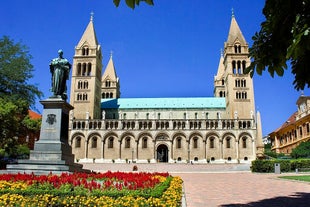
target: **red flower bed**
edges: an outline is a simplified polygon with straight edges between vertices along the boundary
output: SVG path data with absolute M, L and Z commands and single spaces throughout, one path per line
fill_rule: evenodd
M 143 189 L 152 188 L 161 181 L 155 176 L 161 176 L 166 177 L 170 175 L 167 173 L 133 173 L 115 172 L 111 172 L 109 171 L 105 173 L 93 173 L 89 174 L 83 173 L 62 173 L 60 176 L 51 174 L 47 175 L 21 174 L 4 174 L 0 175 L 0 180 L 11 181 L 15 182 L 18 181 L 25 181 L 28 185 L 39 184 L 45 184 L 47 183 L 53 185 L 54 188 L 58 188 L 65 184 L 69 184 L 73 186 L 82 186 L 90 190 L 97 189 L 109 189 L 113 188 L 118 190 L 122 190 L 124 188 L 131 190 Z

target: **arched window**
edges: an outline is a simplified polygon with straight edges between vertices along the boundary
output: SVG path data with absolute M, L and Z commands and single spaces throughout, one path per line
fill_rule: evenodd
M 97 148 L 97 137 L 93 137 L 91 141 L 91 148 Z
M 83 100 L 87 100 L 87 98 L 88 98 L 86 93 L 84 93 L 83 96 Z
M 83 63 L 82 66 L 82 76 L 86 76 L 86 63 Z
M 105 98 L 105 93 L 102 93 L 102 98 L 105 99 L 106 97 Z
M 241 45 L 240 44 L 236 44 L 235 43 L 234 48 L 235 53 L 241 53 Z
M 184 120 L 185 119 L 186 119 L 187 116 L 185 112 L 183 115 Z
M 81 146 L 81 137 L 77 137 L 75 141 L 75 148 L 80 148 Z
M 159 112 L 157 115 L 157 119 L 160 119 L 161 115 Z
M 231 138 L 229 137 L 227 138 L 226 139 L 226 148 L 231 148 L 231 144 L 230 141 L 231 143 Z
M 223 97 L 223 92 L 221 90 L 219 93 L 220 98 L 221 97 Z
M 108 142 L 108 148 L 113 148 L 114 140 L 114 138 L 113 137 L 109 137 Z
M 179 136 L 177 139 L 177 148 L 180 149 L 182 145 L 181 146 L 182 142 L 181 144 L 181 138 Z
M 89 54 L 89 48 L 88 47 L 84 47 L 83 49 L 82 47 L 82 55 L 84 56 L 88 56 Z
M 224 85 L 224 81 L 225 82 L 223 78 L 222 80 L 222 85 Z
M 79 100 L 77 101 L 82 100 L 82 94 L 78 93 L 77 96 L 77 100 Z
M 237 61 L 237 66 L 238 74 L 242 74 L 241 65 L 241 61 Z
M 242 68 L 244 72 L 246 68 L 246 61 L 242 61 Z
M 125 148 L 130 148 L 130 137 L 127 137 L 125 140 Z
M 146 114 L 146 119 L 149 119 L 149 113 Z
M 236 61 L 232 61 L 232 70 L 233 74 L 237 74 L 236 65 Z
M 147 141 L 147 137 L 144 137 L 142 140 L 142 148 L 145 148 L 143 149 L 147 148 L 147 143 L 148 145 Z
M 198 138 L 196 136 L 193 140 L 193 148 L 198 148 Z
M 109 96 L 111 98 L 113 98 L 113 93 L 111 92 Z
M 82 81 L 80 79 L 78 82 L 78 89 L 81 89 L 82 87 Z
M 92 65 L 93 64 L 89 63 L 87 65 L 87 76 L 91 76 Z
M 81 63 L 78 63 L 77 66 L 77 74 L 75 75 L 80 76 L 81 74 Z
M 88 81 L 85 80 L 83 84 L 83 88 L 86 89 L 88 89 Z
M 242 146 L 243 148 L 247 148 L 247 137 L 243 137 L 242 140 Z
M 107 80 L 105 84 L 107 86 L 105 87 L 110 87 L 111 85 L 111 84 L 110 80 Z
M 215 148 L 214 141 L 215 140 L 214 137 L 212 137 L 211 136 L 210 141 L 209 145 L 210 143 L 210 148 Z

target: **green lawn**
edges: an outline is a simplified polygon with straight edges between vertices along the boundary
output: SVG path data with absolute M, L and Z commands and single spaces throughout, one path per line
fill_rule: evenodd
M 310 175 L 300 175 L 298 176 L 280 176 L 279 178 L 294 180 L 309 182 L 310 182 Z

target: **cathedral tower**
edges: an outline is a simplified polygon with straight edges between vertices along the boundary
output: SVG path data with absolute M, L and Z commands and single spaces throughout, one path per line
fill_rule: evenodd
M 112 56 L 112 52 L 110 58 L 101 80 L 102 84 L 101 89 L 101 96 L 103 99 L 112 98 L 120 98 L 120 88 L 119 79 L 117 76 L 113 61 Z
M 73 116 L 77 119 L 83 119 L 88 118 L 95 119 L 99 119 L 101 115 L 101 96 L 100 98 L 101 84 L 102 60 L 101 48 L 97 40 L 95 31 L 93 23 L 93 16 L 91 16 L 90 21 L 81 38 L 78 44 L 75 48 L 75 54 L 73 58 L 72 78 L 71 83 L 71 90 L 70 103 L 74 108 Z
M 245 68 L 250 65 L 250 61 L 248 49 L 248 45 L 238 25 L 234 15 L 232 15 L 231 23 L 227 40 L 224 44 L 224 52 L 221 56 L 217 74 L 214 80 L 214 93 L 215 97 L 226 97 L 226 106 L 227 118 L 253 119 L 255 111 L 254 96 L 253 81 L 249 74 L 244 73 Z

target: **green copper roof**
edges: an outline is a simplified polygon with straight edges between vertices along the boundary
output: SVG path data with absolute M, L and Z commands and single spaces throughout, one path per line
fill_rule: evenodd
M 130 98 L 108 99 L 101 99 L 101 108 L 104 109 L 165 109 L 169 108 L 173 109 L 194 108 L 220 108 L 225 109 L 226 105 L 225 98 L 209 97 L 193 97 L 191 98 Z

